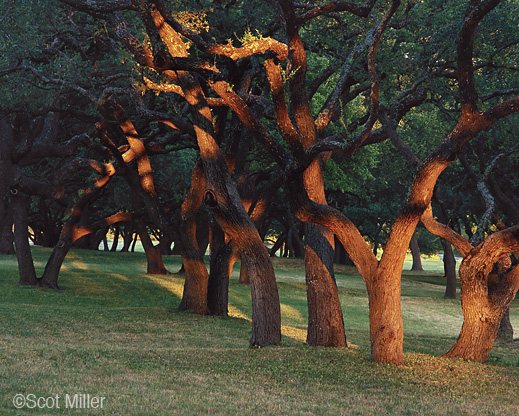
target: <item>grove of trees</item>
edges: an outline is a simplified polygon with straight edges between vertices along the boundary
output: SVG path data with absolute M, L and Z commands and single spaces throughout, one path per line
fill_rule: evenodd
M 251 345 L 271 345 L 281 342 L 281 312 L 271 255 L 305 257 L 308 310 L 308 345 L 334 347 L 347 345 L 333 262 L 353 262 L 362 277 L 368 294 L 372 360 L 399 364 L 403 363 L 403 325 L 400 296 L 401 273 L 407 251 L 443 252 L 447 279 L 446 298 L 456 294 L 453 245 L 463 259 L 459 271 L 464 322 L 458 341 L 446 355 L 485 362 L 497 336 L 513 338 L 506 311 L 519 290 L 519 186 L 518 178 L 519 46 L 515 1 L 490 0 L 328 1 L 256 0 L 185 1 L 139 0 L 92 0 L 10 1 L 0 11 L 0 83 L 3 99 L 0 105 L 0 212 L 1 254 L 17 254 L 21 284 L 58 288 L 60 267 L 70 247 L 118 249 L 107 245 L 108 231 L 124 239 L 123 251 L 129 251 L 138 236 L 146 252 L 149 273 L 168 274 L 161 257 L 173 253 L 182 255 L 185 284 L 180 309 L 200 314 L 226 315 L 229 278 L 236 260 L 241 259 L 240 283 L 250 284 L 253 311 Z M 54 248 L 42 276 L 36 275 L 28 241 Z M 210 268 L 203 261 L 209 244 Z

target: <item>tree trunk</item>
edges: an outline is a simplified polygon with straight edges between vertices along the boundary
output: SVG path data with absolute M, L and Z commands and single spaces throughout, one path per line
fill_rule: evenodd
M 456 285 L 457 281 L 456 274 L 456 262 L 452 248 L 451 243 L 441 237 L 441 244 L 443 248 L 443 254 L 444 271 L 446 279 L 446 287 L 444 296 L 445 298 L 456 299 Z
M 483 287 L 469 287 L 471 288 L 463 287 L 461 294 L 462 305 L 464 320 L 463 325 L 458 339 L 450 351 L 443 356 L 451 358 L 455 357 L 482 362 L 486 362 L 497 335 L 501 319 L 504 312 L 497 310 L 490 305 L 486 292 Z
M 13 211 L 15 232 L 14 236 L 20 277 L 19 284 L 22 285 L 38 285 L 38 280 L 36 275 L 28 237 L 28 226 L 26 202 L 24 197 L 15 189 L 11 193 L 11 198 Z
M 120 231 L 119 227 L 117 225 L 113 228 L 115 228 L 112 246 L 110 250 L 112 252 L 116 252 L 117 250 L 118 243 Z
M 459 271 L 462 288 L 461 297 L 464 321 L 459 338 L 449 352 L 445 353 L 446 357 L 456 357 L 483 362 L 487 361 L 491 349 L 496 339 L 501 322 L 509 306 L 519 289 L 519 266 L 511 267 L 511 261 L 507 254 L 519 248 L 519 241 L 518 236 L 519 226 L 495 233 L 486 238 L 484 242 L 476 247 L 464 258 Z M 497 272 L 491 273 L 492 269 L 497 264 Z
M 412 255 L 412 257 L 413 261 L 411 270 L 414 271 L 423 271 L 423 268 L 421 260 L 421 254 L 416 235 L 416 230 L 412 237 L 410 243 L 410 247 L 409 245 Z
M 13 225 L 13 215 L 11 207 L 7 203 L 0 199 L 0 254 L 6 254 L 10 255 L 15 254 L 14 243 L 14 236 L 12 231 Z
M 244 234 L 244 239 L 240 241 L 239 245 L 242 261 L 247 270 L 250 282 L 252 301 L 252 319 L 253 323 L 250 344 L 252 346 L 263 346 L 281 343 L 281 316 L 278 289 L 276 284 L 274 270 L 267 251 L 255 227 L 251 223 L 252 229 L 247 230 Z
M 335 237 L 335 254 L 334 261 L 336 264 L 340 264 L 344 265 L 355 266 L 349 257 L 348 254 L 336 236 Z
M 375 273 L 377 275 L 372 279 L 373 284 L 368 292 L 369 298 L 369 312 L 371 343 L 371 352 L 372 360 L 376 362 L 388 362 L 396 364 L 403 364 L 403 322 L 401 312 L 401 295 L 400 278 L 395 275 L 401 273 L 393 268 L 386 270 L 378 268 Z
M 308 306 L 308 326 L 307 343 L 312 346 L 318 346 L 335 347 L 346 346 L 346 338 L 344 328 L 343 317 L 333 270 L 333 261 L 334 253 L 332 243 L 334 237 L 332 233 L 322 227 L 312 224 L 307 224 L 305 235 L 306 248 L 305 253 L 305 263 Z
M 207 296 L 207 304 L 210 315 L 227 316 L 228 312 L 228 299 L 229 277 L 229 263 L 232 252 L 232 248 L 231 244 L 226 244 L 224 233 L 215 221 L 212 221 L 211 227 L 212 235 L 210 248 L 211 252 L 210 271 L 208 283 Z
M 251 346 L 277 344 L 281 341 L 281 317 L 278 291 L 273 267 L 267 250 L 256 228 L 247 214 L 234 184 L 230 179 L 228 169 L 218 146 L 215 142 L 211 111 L 207 105 L 203 91 L 198 83 L 191 75 L 184 73 L 179 73 L 179 81 L 187 100 L 191 106 L 200 153 L 207 184 L 205 195 L 206 206 L 211 210 L 221 228 L 236 245 L 240 253 L 242 262 L 246 266 L 251 283 L 252 309 L 252 334 L 250 342 Z
M 59 289 L 58 284 L 59 273 L 65 258 L 72 245 L 71 236 L 65 233 L 62 233 L 61 237 L 50 256 L 48 260 L 43 274 L 40 280 L 41 286 L 55 289 Z
M 134 233 L 133 230 L 134 230 L 133 226 L 128 223 L 124 225 L 124 226 L 122 234 L 123 236 L 123 246 L 121 250 L 121 252 L 128 252 L 132 244 L 133 240 Z
M 270 256 L 272 257 L 276 257 L 276 252 L 282 248 L 283 244 L 284 241 L 286 237 L 286 233 L 282 232 L 284 233 L 279 234 L 279 235 L 275 242 L 273 246 L 270 250 Z M 282 257 L 282 251 L 280 251 L 280 257 Z
M 106 236 L 108 232 L 109 228 L 110 227 L 105 227 L 93 233 L 92 238 L 92 245 L 93 249 L 98 250 L 101 244 L 102 242 L 103 244 L 103 251 L 108 251 L 107 237 Z
M 312 346 L 318 346 L 335 347 L 346 346 L 346 338 L 341 307 L 333 269 L 334 249 L 334 232 L 319 225 L 307 224 L 305 231 L 305 269 L 309 317 L 308 322 L 307 343 Z M 309 198 L 314 202 L 326 205 L 327 203 L 324 191 L 324 182 L 321 167 L 321 161 L 317 158 L 308 166 L 303 175 L 303 183 Z
M 510 321 L 509 308 L 508 308 L 502 318 L 499 326 L 497 336 L 497 340 L 505 342 L 512 342 L 514 333 L 513 328 Z
M 201 206 L 205 189 L 205 178 L 202 163 L 199 159 L 193 169 L 191 180 L 191 187 L 181 207 L 181 223 L 180 227 L 181 241 L 181 252 L 183 264 L 183 270 L 185 274 L 185 280 L 182 300 L 179 306 L 179 310 L 191 310 L 198 314 L 206 314 L 208 309 L 207 301 L 208 295 L 208 271 L 203 259 L 204 257 L 198 244 L 197 233 L 197 218 L 200 206 Z
M 168 274 L 163 262 L 159 247 L 154 245 L 148 233 L 146 225 L 139 219 L 135 221 L 135 226 L 138 233 L 146 255 L 147 259 L 147 274 Z
M 14 176 L 14 165 L 12 159 L 12 154 L 14 147 L 14 133 L 12 128 L 5 118 L 0 119 L 0 236 L 1 240 L 0 245 L 0 254 L 14 254 L 15 252 L 13 245 L 14 237 L 12 232 L 13 220 L 12 216 L 13 212 L 10 208 L 7 199 L 9 193 L 9 189 Z
M 240 269 L 239 284 L 248 285 L 250 284 L 250 279 L 247 270 L 246 266 L 243 261 L 242 263 L 241 261 Z

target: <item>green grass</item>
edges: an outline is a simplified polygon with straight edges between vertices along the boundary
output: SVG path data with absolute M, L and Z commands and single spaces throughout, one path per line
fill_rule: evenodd
M 447 351 L 459 333 L 462 317 L 459 300 L 443 300 L 444 278 L 432 272 L 403 272 L 402 299 L 405 335 L 405 364 L 399 367 L 369 362 L 368 302 L 363 282 L 353 268 L 338 265 L 336 272 L 349 346 L 337 349 L 311 348 L 304 345 L 307 314 L 302 260 L 274 259 L 282 306 L 283 340 L 280 346 L 256 349 L 248 348 L 251 313 L 249 288 L 238 284 L 236 271 L 230 285 L 230 318 L 204 317 L 176 311 L 182 293 L 183 279 L 180 275 L 152 276 L 145 274 L 144 254 L 107 253 L 76 250 L 70 253 L 60 278 L 61 292 L 19 286 L 15 257 L 0 256 L 0 414 L 11 415 L 198 415 L 445 415 L 519 415 L 519 347 L 501 344 L 494 347 L 488 365 L 434 357 Z M 16 394 L 33 394 L 37 397 L 62 396 L 59 409 L 15 409 L 11 401 Z M 63 395 L 80 393 L 106 397 L 103 409 L 66 409 Z M 40 274 L 50 251 L 34 247 L 34 255 Z M 511 309 L 512 323 L 519 332 L 519 301 L 515 299 Z M 165 258 L 169 270 L 176 272 L 181 264 L 178 257 Z

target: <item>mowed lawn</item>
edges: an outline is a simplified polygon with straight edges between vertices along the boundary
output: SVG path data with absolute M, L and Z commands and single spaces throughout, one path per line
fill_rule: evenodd
M 183 289 L 183 275 L 154 276 L 145 274 L 145 256 L 141 253 L 111 253 L 74 250 L 68 256 L 60 278 L 61 292 L 19 286 L 15 256 L 0 256 L 0 414 L 13 415 L 335 415 L 519 415 L 519 342 L 495 345 L 487 364 L 436 358 L 452 346 L 463 322 L 460 301 L 443 299 L 444 279 L 436 272 L 417 273 L 404 271 L 402 286 L 405 339 L 405 362 L 403 367 L 369 362 L 368 300 L 362 279 L 352 267 L 337 266 L 337 278 L 349 347 L 336 349 L 312 348 L 305 345 L 307 312 L 303 262 L 297 259 L 274 259 L 281 301 L 283 341 L 279 346 L 249 349 L 251 311 L 249 287 L 237 284 L 237 266 L 229 286 L 230 317 L 223 318 L 176 312 Z M 103 398 L 102 407 L 67 408 L 64 397 L 79 394 Z M 48 399 L 41 407 L 16 409 L 12 401 L 17 396 Z M 40 275 L 50 251 L 36 247 L 34 253 Z M 519 333 L 519 302 L 516 298 L 512 303 L 511 318 L 517 337 Z M 179 257 L 166 257 L 168 270 L 175 273 L 180 267 Z M 425 269 L 442 270 L 440 261 L 424 260 Z M 60 396 L 58 403 L 51 399 Z

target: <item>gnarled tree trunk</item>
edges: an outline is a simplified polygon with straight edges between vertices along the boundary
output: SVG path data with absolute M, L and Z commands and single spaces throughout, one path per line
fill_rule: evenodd
M 320 225 L 306 224 L 305 237 L 305 270 L 308 305 L 308 322 L 307 343 L 312 346 L 320 346 L 335 347 L 346 346 L 346 338 L 341 307 L 333 269 L 334 249 L 334 233 Z M 324 184 L 319 160 L 315 160 L 306 170 L 303 177 L 305 188 L 310 198 L 316 202 L 326 204 L 326 199 L 324 193 Z
M 186 71 L 177 71 L 176 76 L 185 98 L 189 102 L 206 181 L 205 202 L 223 231 L 236 245 L 247 268 L 251 284 L 252 306 L 252 333 L 249 345 L 262 345 L 276 344 L 281 341 L 281 317 L 278 290 L 276 284 L 274 270 L 267 251 L 259 234 L 244 208 L 235 185 L 230 179 L 227 166 L 215 138 L 212 115 L 203 90 L 195 77 Z M 154 25 L 157 32 L 173 57 L 188 57 L 187 49 L 180 36 L 164 19 L 158 10 L 142 10 L 143 18 Z M 164 55 L 160 59 L 165 65 L 168 57 Z
M 197 235 L 197 215 L 202 202 L 205 189 L 205 177 L 202 165 L 202 161 L 198 160 L 193 169 L 191 180 L 191 187 L 181 207 L 181 224 L 180 228 L 181 240 L 181 252 L 185 277 L 184 289 L 182 300 L 179 306 L 179 310 L 191 310 L 196 313 L 201 314 L 207 314 L 207 309 L 208 271 L 203 259 L 203 255 L 198 244 Z
M 307 343 L 312 346 L 340 347 L 346 345 L 346 339 L 342 313 L 333 268 L 333 260 L 334 252 L 329 239 L 333 239 L 333 234 L 322 227 L 312 224 L 307 224 L 305 235 L 306 246 L 305 251 L 305 264 L 308 307 L 308 326 Z
M 519 249 L 519 225 L 490 235 L 480 244 L 468 252 L 464 258 L 459 271 L 462 289 L 461 294 L 464 322 L 458 339 L 449 352 L 444 355 L 450 357 L 456 357 L 483 362 L 487 361 L 491 349 L 495 341 L 503 317 L 519 289 L 519 267 L 511 263 L 508 253 Z M 497 273 L 491 273 L 493 265 L 497 265 Z

